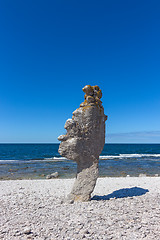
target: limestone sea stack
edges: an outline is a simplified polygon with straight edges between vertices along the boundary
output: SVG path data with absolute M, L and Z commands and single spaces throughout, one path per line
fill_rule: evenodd
M 85 93 L 85 98 L 84 102 L 80 104 L 80 107 L 73 112 L 72 119 L 67 120 L 64 127 L 67 131 L 66 135 L 59 135 L 58 139 L 61 143 L 58 150 L 61 156 L 65 157 L 70 160 L 77 161 L 77 174 L 76 179 L 71 192 L 66 199 L 69 201 L 89 201 L 91 197 L 91 193 L 93 192 L 98 176 L 98 166 L 99 156 L 104 146 L 105 142 L 105 121 L 107 120 L 107 116 L 104 113 L 104 109 L 101 102 L 102 92 L 98 86 L 93 86 L 87 85 L 82 89 Z

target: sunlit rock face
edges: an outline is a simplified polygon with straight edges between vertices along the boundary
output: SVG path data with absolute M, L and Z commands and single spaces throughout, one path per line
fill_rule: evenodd
M 85 93 L 85 98 L 84 102 L 80 104 L 80 107 L 73 112 L 72 119 L 67 120 L 64 127 L 67 131 L 66 135 L 59 135 L 58 139 L 61 143 L 58 150 L 60 154 L 68 159 L 73 160 L 77 162 L 77 176 L 72 190 L 67 199 L 70 201 L 88 201 L 91 197 L 91 193 L 93 192 L 98 176 L 98 164 L 99 156 L 104 146 L 105 142 L 105 121 L 107 120 L 107 116 L 105 115 L 101 100 L 102 94 L 101 89 L 97 86 L 93 86 L 87 85 L 82 89 Z

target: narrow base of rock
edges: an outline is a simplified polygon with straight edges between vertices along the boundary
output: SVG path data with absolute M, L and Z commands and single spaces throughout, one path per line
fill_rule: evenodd
M 68 195 L 66 200 L 68 201 L 75 202 L 75 201 L 82 202 L 90 201 L 91 197 L 91 193 L 93 192 L 98 176 L 98 159 L 97 161 L 92 163 L 90 167 L 84 168 L 85 164 L 82 161 L 77 164 L 77 173 L 78 171 L 77 177 L 73 186 L 73 188 L 70 194 Z

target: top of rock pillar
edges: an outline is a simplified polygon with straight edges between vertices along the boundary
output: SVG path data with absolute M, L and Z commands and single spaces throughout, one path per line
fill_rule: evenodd
M 83 90 L 85 94 L 84 98 L 85 96 L 85 101 L 82 103 L 81 103 L 80 107 L 84 107 L 88 105 L 93 106 L 93 105 L 97 105 L 98 107 L 102 108 L 102 103 L 100 99 L 102 98 L 102 92 L 100 88 L 96 85 L 96 86 L 87 85 L 81 90 Z

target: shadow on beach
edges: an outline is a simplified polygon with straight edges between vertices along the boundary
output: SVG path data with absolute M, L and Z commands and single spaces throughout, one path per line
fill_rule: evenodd
M 133 187 L 131 188 L 125 188 L 118 190 L 117 190 L 112 193 L 107 195 L 99 196 L 97 195 L 93 196 L 91 200 L 98 200 L 96 201 L 104 200 L 108 200 L 112 198 L 125 198 L 129 197 L 140 196 L 145 194 L 150 191 L 147 189 L 145 189 L 137 187 Z

